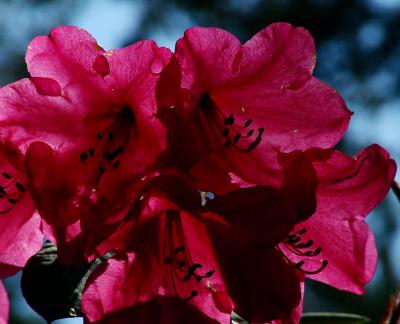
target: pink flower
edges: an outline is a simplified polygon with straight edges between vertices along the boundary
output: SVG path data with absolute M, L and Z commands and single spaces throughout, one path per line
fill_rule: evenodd
M 185 167 L 203 184 L 205 178 L 219 184 L 208 190 L 223 191 L 221 183 L 229 183 L 228 172 L 233 172 L 248 181 L 260 184 L 271 183 L 270 174 L 265 172 L 274 158 L 274 150 L 288 152 L 299 149 L 304 150 L 312 147 L 329 148 L 339 141 L 348 125 L 351 114 L 338 94 L 321 81 L 311 76 L 315 63 L 315 48 L 312 38 L 306 30 L 283 23 L 275 23 L 261 31 L 243 45 L 230 33 L 216 28 L 189 28 L 176 45 L 175 57 L 164 71 L 158 89 L 159 112 L 170 129 L 170 148 L 174 166 Z
M 141 180 L 156 164 L 159 156 L 165 146 L 165 130 L 156 117 L 155 85 L 159 74 L 172 55 L 168 49 L 159 47 L 152 41 L 142 41 L 121 49 L 104 51 L 88 33 L 80 28 L 63 26 L 53 29 L 49 35 L 35 38 L 28 47 L 26 59 L 31 78 L 21 80 L 0 89 L 0 104 L 2 108 L 0 115 L 0 137 L 10 150 L 22 154 L 26 159 L 28 186 L 38 210 L 46 222 L 54 227 L 54 234 L 59 244 L 63 244 L 78 232 L 95 230 L 93 224 L 113 224 L 125 215 L 141 186 Z
M 292 236 L 284 243 L 279 246 L 293 262 L 304 262 L 304 275 L 315 280 L 321 281 L 337 288 L 359 294 L 364 293 L 364 285 L 370 281 L 375 271 L 377 258 L 377 254 L 373 234 L 365 221 L 365 217 L 381 202 L 387 193 L 393 181 L 396 170 L 396 165 L 385 150 L 377 145 L 371 145 L 352 158 L 338 151 L 333 151 L 330 159 L 325 162 L 321 161 L 313 163 L 318 176 L 317 209 L 313 216 L 296 226 Z M 318 269 L 321 259 L 330 263 L 323 271 L 312 273 L 314 269 Z
M 199 192 L 177 177 L 164 175 L 150 180 L 138 204 L 127 217 L 125 222 L 109 241 L 118 247 L 118 238 L 125 243 L 124 249 L 129 254 L 110 261 L 107 267 L 99 270 L 100 275 L 87 287 L 83 297 L 83 311 L 90 322 L 104 322 L 123 319 L 140 323 L 147 323 L 155 316 L 154 322 L 167 323 L 174 321 L 185 324 L 194 321 L 229 323 L 232 309 L 247 319 L 256 322 L 264 322 L 279 318 L 286 318 L 300 301 L 300 281 L 296 271 L 296 265 L 287 261 L 276 246 L 288 236 L 295 224 L 311 215 L 315 209 L 315 174 L 310 163 L 301 153 L 297 152 L 281 156 L 282 165 L 286 171 L 281 191 L 268 186 L 256 186 L 236 190 L 208 201 L 204 207 Z M 302 176 L 305 193 L 301 205 L 291 201 L 299 177 L 295 175 L 300 173 L 309 174 L 307 178 Z M 129 241 L 123 236 L 129 234 Z
M 116 218 L 127 200 L 131 200 L 135 190 L 127 190 L 128 183 L 133 184 L 140 180 L 155 163 L 164 146 L 163 128 L 155 117 L 156 107 L 154 88 L 159 73 L 170 57 L 170 51 L 159 47 L 152 41 L 142 41 L 125 48 L 105 52 L 87 32 L 77 27 L 56 27 L 49 35 L 35 38 L 28 47 L 26 59 L 31 78 L 18 81 L 1 89 L 0 98 L 2 109 L 0 114 L 1 138 L 7 145 L 27 156 L 29 185 L 40 213 L 49 223 L 57 225 L 69 225 L 84 217 L 88 218 L 95 213 L 98 219 L 107 213 Z M 33 143 L 39 141 L 44 144 Z
M 3 284 L 0 280 L 0 324 L 6 324 L 8 323 L 9 311 L 9 302 L 7 293 L 4 286 L 3 285 Z

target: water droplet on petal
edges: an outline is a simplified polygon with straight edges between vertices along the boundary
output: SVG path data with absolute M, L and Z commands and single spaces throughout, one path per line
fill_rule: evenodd
M 157 58 L 153 60 L 150 66 L 150 70 L 153 74 L 157 75 L 160 74 L 164 67 L 164 62 Z

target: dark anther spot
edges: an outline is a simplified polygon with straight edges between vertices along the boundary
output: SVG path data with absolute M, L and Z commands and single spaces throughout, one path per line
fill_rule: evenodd
M 211 98 L 208 93 L 204 93 L 206 94 L 203 94 L 199 101 L 199 107 L 205 112 L 211 112 L 216 106 L 214 102 Z
M 108 140 L 111 141 L 114 139 L 114 134 L 111 132 L 109 132 L 108 135 Z
M 24 186 L 20 183 L 19 182 L 15 182 L 17 183 L 15 184 L 17 188 L 20 192 L 24 192 L 25 190 Z
M 0 187 L 0 194 L 5 195 L 7 194 L 5 190 L 1 185 Z
M 232 113 L 229 115 L 230 116 L 224 119 L 224 124 L 225 126 L 234 124 L 234 120 L 235 120 Z
M 10 179 L 13 177 L 9 176 L 11 175 L 6 172 L 2 172 L 2 176 L 6 179 Z
M 247 134 L 246 136 L 249 137 L 253 135 L 254 131 L 252 128 Z
M 94 148 L 90 148 L 89 150 L 89 154 L 90 156 L 94 156 Z
M 96 137 L 98 140 L 102 140 L 103 137 L 101 133 L 97 133 Z
M 235 144 L 240 140 L 241 136 L 238 132 L 234 137 L 233 139 L 233 143 L 235 143 Z
M 206 276 L 204 277 L 209 277 L 213 275 L 215 272 L 215 270 L 210 270 L 212 271 L 209 271 L 204 274 Z
M 244 127 L 248 127 L 252 122 L 252 119 L 249 119 L 245 122 Z
M 17 203 L 17 200 L 12 198 L 9 198 L 8 201 L 13 204 Z
M 88 156 L 87 152 L 82 152 L 80 155 L 80 159 L 82 162 L 87 160 L 88 158 Z
M 119 167 L 120 163 L 119 159 L 118 161 L 117 161 L 112 164 L 112 168 L 115 169 Z
M 168 257 L 166 257 L 164 262 L 166 263 L 164 264 L 172 264 L 172 259 L 171 258 L 167 256 Z
M 231 143 L 230 139 L 226 139 L 225 144 L 224 142 L 224 147 L 228 147 L 232 144 Z

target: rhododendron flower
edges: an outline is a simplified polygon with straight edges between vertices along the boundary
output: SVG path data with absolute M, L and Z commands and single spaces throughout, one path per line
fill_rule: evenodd
M 0 280 L 0 324 L 6 324 L 8 323 L 9 311 L 9 302 L 7 293 L 4 286 L 3 285 L 3 284 Z
M 233 309 L 247 319 L 254 322 L 265 322 L 277 318 L 286 318 L 300 301 L 300 284 L 295 264 L 289 263 L 275 246 L 287 237 L 295 224 L 305 217 L 295 205 L 288 203 L 285 190 L 279 191 L 271 187 L 259 186 L 239 189 L 208 201 L 203 208 L 200 193 L 175 176 L 160 176 L 149 182 L 150 192 L 145 190 L 139 210 L 132 214 L 129 253 L 116 260 L 110 260 L 108 265 L 86 290 L 83 297 L 83 311 L 91 322 L 129 321 L 146 324 L 154 317 L 153 322 L 167 323 L 171 322 L 186 323 L 202 319 L 203 323 L 228 323 Z M 285 181 L 294 181 L 289 174 Z M 308 203 L 313 205 L 312 199 Z
M 261 172 L 268 168 L 273 155 L 272 148 L 287 152 L 299 149 L 304 150 L 312 147 L 329 148 L 339 141 L 347 127 L 351 114 L 338 94 L 321 81 L 312 76 L 316 56 L 313 40 L 307 31 L 302 28 L 295 28 L 285 23 L 277 23 L 271 25 L 258 33 L 243 45 L 231 34 L 218 28 L 190 28 L 176 44 L 175 57 L 164 71 L 158 93 L 160 113 L 171 130 L 170 141 L 174 163 L 180 163 L 189 169 L 198 163 L 192 171 L 202 184 L 205 179 L 219 183 L 224 180 L 222 169 L 228 172 L 233 172 L 248 181 L 264 184 L 272 181 Z
M 170 51 L 165 48 L 160 48 L 152 41 L 142 41 L 122 49 L 104 51 L 86 31 L 75 27 L 57 27 L 49 35 L 35 38 L 28 47 L 26 59 L 31 78 L 18 81 L 0 89 L 0 126 L 1 140 L 14 150 L 28 155 L 27 165 L 30 188 L 40 213 L 49 223 L 57 225 L 69 225 L 83 217 L 90 218 L 94 213 L 98 219 L 109 211 L 114 217 L 134 194 L 135 190 L 128 190 L 130 184 L 134 184 L 142 178 L 155 162 L 164 145 L 163 128 L 155 117 L 156 107 L 154 88 L 159 73 L 170 57 Z M 39 141 L 46 144 L 35 145 L 28 150 L 30 144 Z
M 75 27 L 56 27 L 49 35 L 35 38 L 28 47 L 26 59 L 31 78 L 23 79 L 0 89 L 0 137 L 10 150 L 25 155 L 29 190 L 42 217 L 51 225 L 61 228 L 79 222 L 82 231 L 93 229 L 93 224 L 112 223 L 124 216 L 135 196 L 141 180 L 154 166 L 165 145 L 164 128 L 155 116 L 156 106 L 154 90 L 158 75 L 171 56 L 169 49 L 159 47 L 152 41 L 142 41 L 121 49 L 104 51 L 86 31 Z M 58 240 L 64 240 L 65 234 L 60 234 Z
M 358 294 L 364 293 L 364 285 L 371 280 L 376 268 L 377 253 L 373 234 L 365 221 L 365 217 L 370 213 L 385 196 L 393 182 L 396 169 L 395 162 L 391 159 L 386 151 L 377 145 L 373 145 L 360 152 L 353 159 L 338 151 L 332 151 L 331 157 L 326 161 L 318 161 L 313 163 L 318 176 L 317 209 L 313 216 L 297 224 L 287 239 L 278 246 L 285 255 L 289 261 L 301 266 L 299 270 L 302 278 L 306 277 L 323 282 L 339 289 Z M 300 318 L 302 303 L 291 315 L 291 320 L 287 323 L 297 323 Z M 321 268 L 321 261 L 327 265 Z

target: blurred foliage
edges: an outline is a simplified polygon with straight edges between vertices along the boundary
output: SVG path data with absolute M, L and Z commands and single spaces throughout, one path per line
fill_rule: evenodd
M 231 32 L 244 41 L 272 22 L 283 21 L 307 28 L 316 40 L 318 59 L 315 74 L 335 88 L 350 102 L 372 112 L 379 110 L 383 104 L 400 97 L 400 1 L 376 0 L 172 0 L 112 0 L 113 3 L 128 2 L 142 10 L 139 26 L 128 32 L 125 45 L 143 38 L 153 38 L 157 35 L 180 37 L 185 28 L 195 25 L 221 27 Z M 0 86 L 27 75 L 23 57 L 28 43 L 34 36 L 47 34 L 53 26 L 70 23 L 72 17 L 90 2 L 96 11 L 97 0 L 82 2 L 75 0 L 2 0 L 0 4 Z M 370 317 L 373 323 L 377 323 L 382 316 L 387 298 L 395 289 L 397 282 L 394 267 L 399 265 L 399 260 L 392 260 L 389 248 L 393 243 L 399 222 L 392 205 L 387 200 L 375 214 L 377 225 L 376 233 L 380 256 L 377 280 L 367 290 L 365 297 L 361 297 L 339 291 L 321 284 L 308 282 L 306 293 L 305 309 L 309 311 L 335 311 L 357 313 Z M 341 144 L 348 152 L 353 153 L 365 143 L 357 139 L 347 137 L 345 142 Z M 12 323 L 22 323 L 17 314 L 12 313 Z

